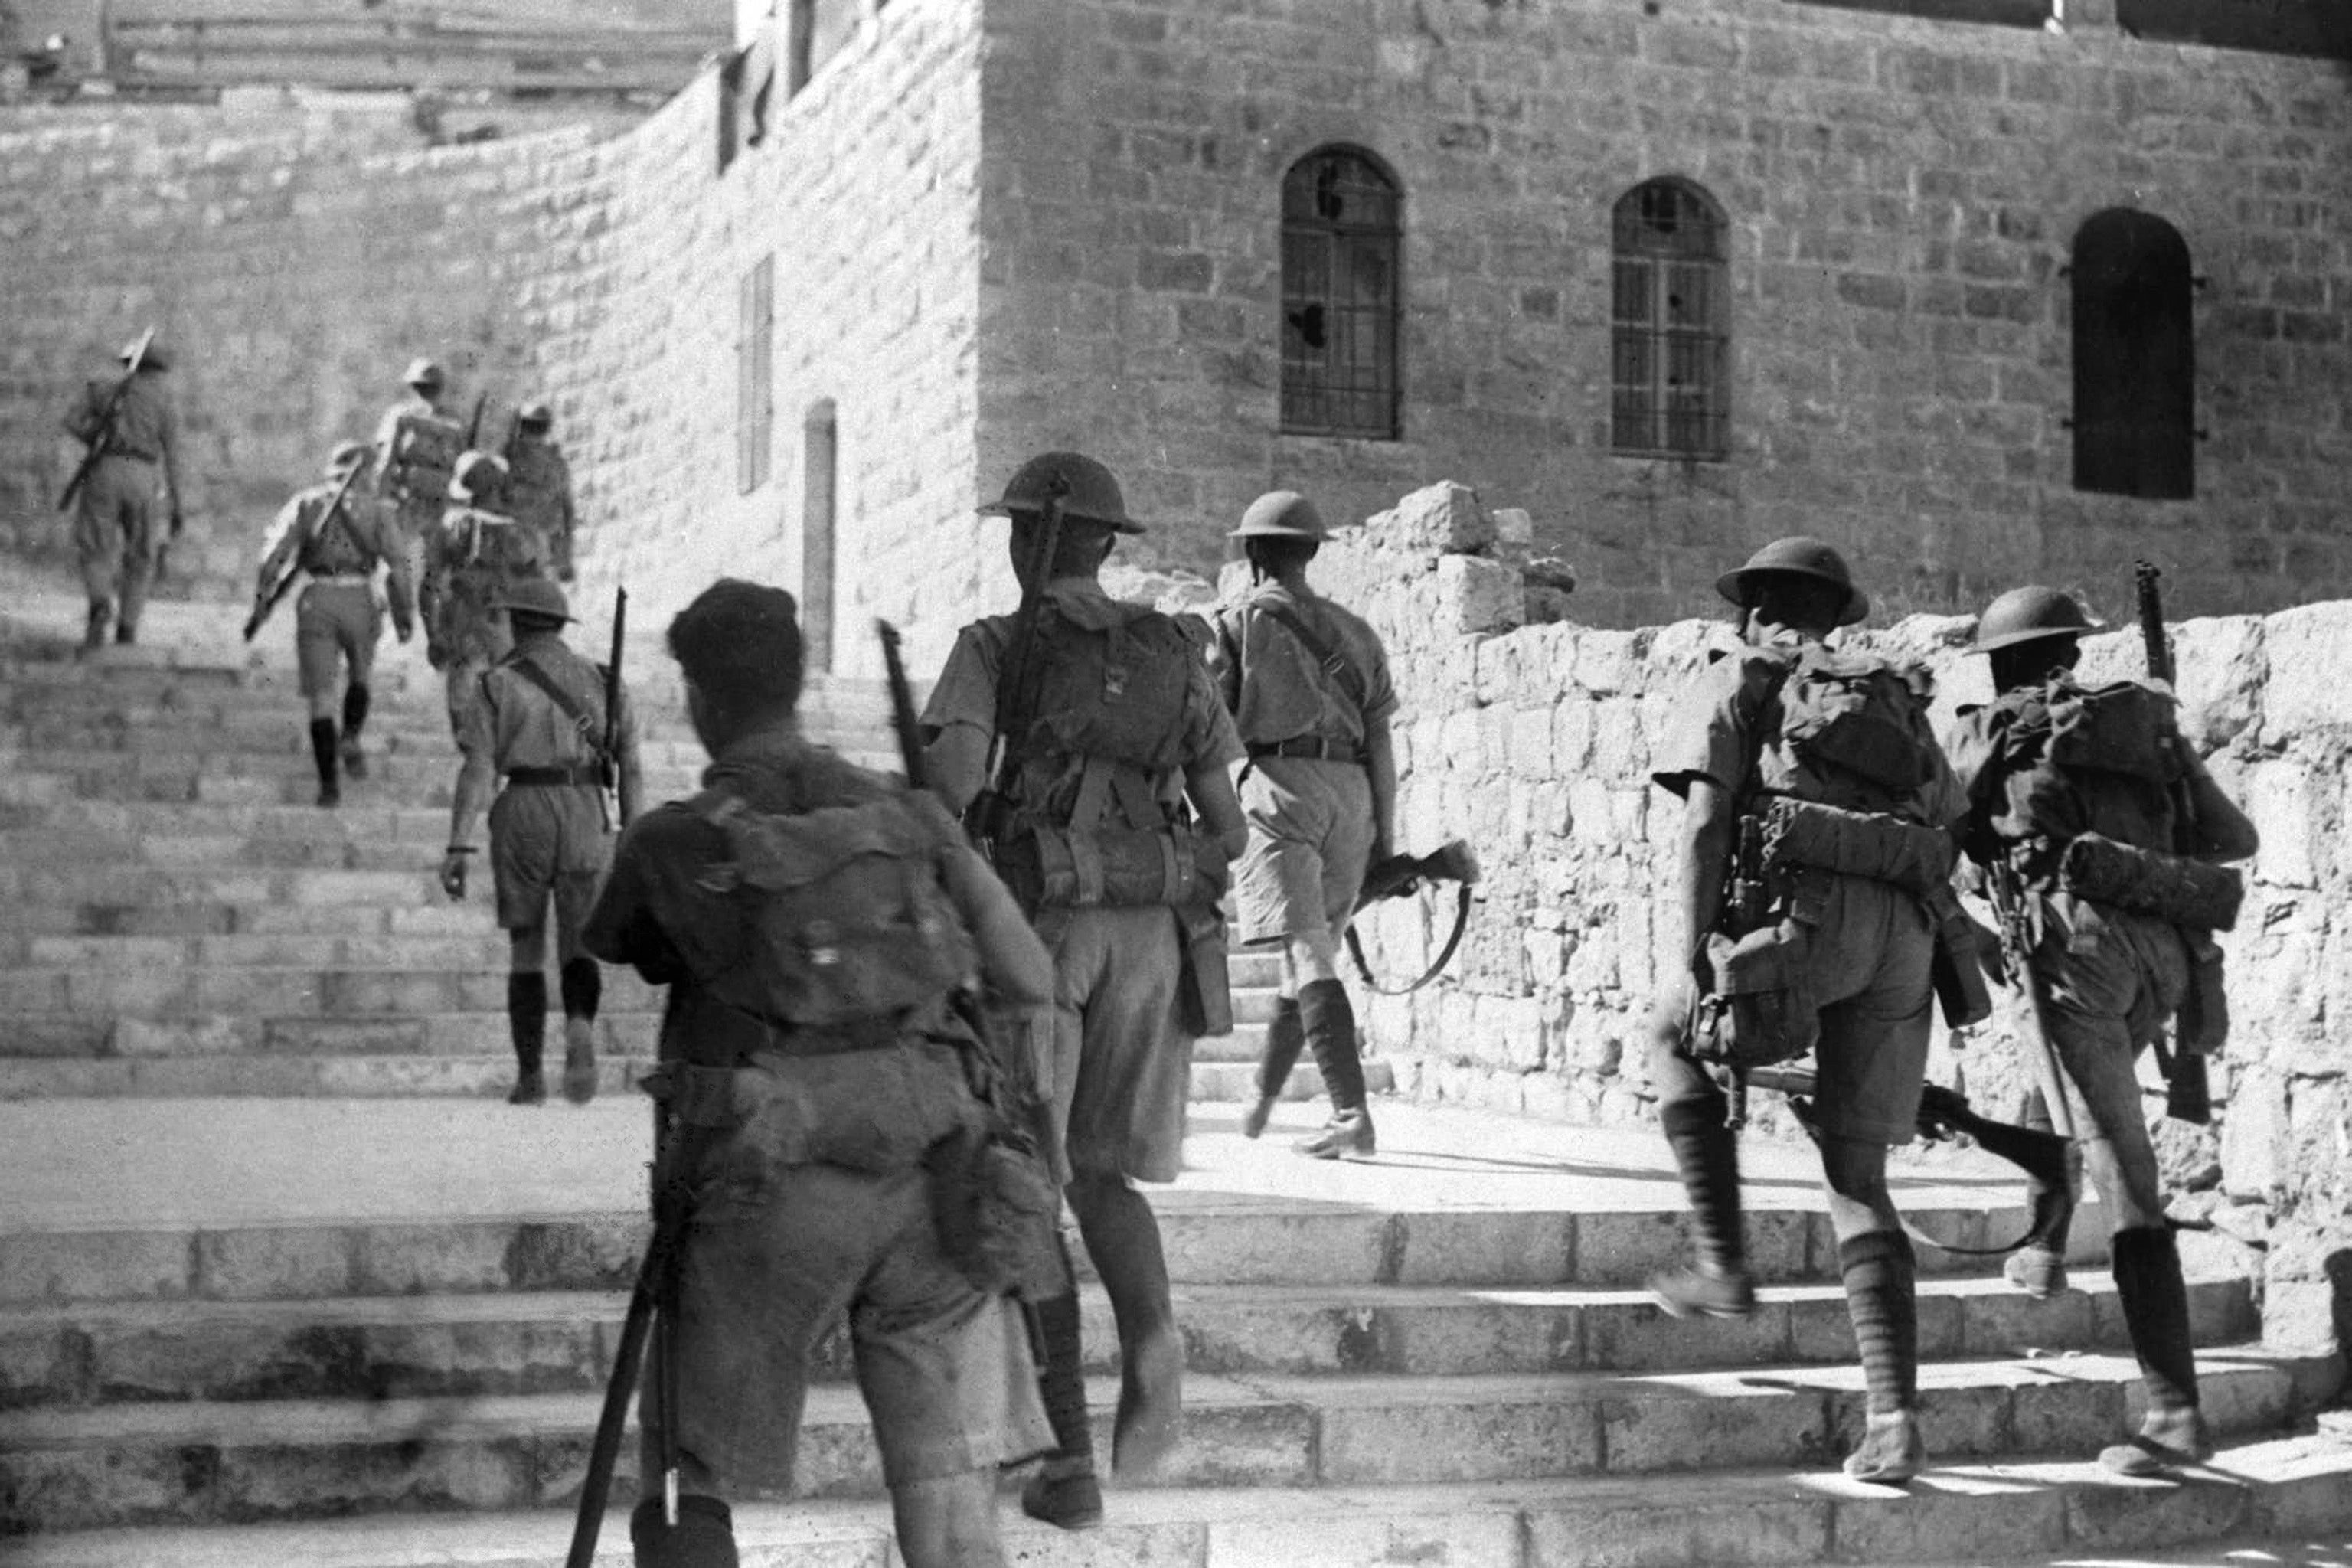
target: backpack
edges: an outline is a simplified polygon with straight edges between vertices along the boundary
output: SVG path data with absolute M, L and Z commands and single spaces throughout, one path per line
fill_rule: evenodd
M 725 836 L 732 860 L 717 874 L 732 889 L 742 924 L 736 959 L 719 973 L 700 977 L 716 999 L 740 1010 L 803 1028 L 824 1029 L 934 1009 L 977 971 L 977 948 L 940 881 L 940 858 L 963 842 L 960 829 L 928 793 L 902 793 L 800 813 L 761 813 L 726 791 L 712 788 L 687 804 Z
M 1927 717 L 1927 699 L 1901 668 L 1870 654 L 1836 652 L 1811 644 L 1793 652 L 1773 649 L 1749 650 L 1749 656 L 1777 668 L 1778 687 L 1767 702 L 1757 767 L 1759 788 L 1769 793 L 1861 812 L 1902 812 L 1935 773 L 1937 743 Z
M 1034 700 L 1028 705 L 1034 750 L 1136 767 L 1156 781 L 1181 763 L 1191 677 L 1202 659 L 1202 645 L 1175 617 L 1147 609 L 1098 631 L 1079 626 L 1049 606 L 1038 624 L 1036 643 L 1032 650 Z
M 1990 801 L 1992 832 L 2005 841 L 2038 839 L 2062 847 L 2084 833 L 2097 833 L 2125 845 L 2169 854 L 2174 848 L 2170 789 L 2182 774 L 2171 745 L 2177 726 L 2171 700 L 2154 689 L 2128 680 L 2086 689 L 2063 674 L 2041 688 L 2000 699 L 1990 720 L 1997 728 L 1997 798 Z

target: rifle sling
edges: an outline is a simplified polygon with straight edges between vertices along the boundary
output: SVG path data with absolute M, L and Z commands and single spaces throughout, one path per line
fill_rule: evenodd
M 1369 710 L 1369 694 L 1362 674 L 1326 641 L 1317 637 L 1301 617 L 1287 606 L 1271 599 L 1259 598 L 1249 601 L 1251 609 L 1266 616 L 1284 627 L 1318 665 L 1337 684 L 1361 718 Z
M 551 699 L 572 721 L 593 755 L 602 763 L 610 760 L 603 737 L 593 718 L 576 698 L 565 690 L 539 665 L 527 656 L 514 656 L 505 662 Z
M 1406 995 L 1429 984 L 1444 968 L 1457 950 L 1465 933 L 1472 900 L 1472 889 L 1467 882 L 1456 883 L 1456 906 L 1453 928 L 1440 952 L 1421 975 L 1407 985 L 1393 988 L 1383 986 L 1375 982 L 1352 923 L 1346 929 L 1345 939 L 1352 962 L 1363 984 L 1370 990 L 1382 995 Z

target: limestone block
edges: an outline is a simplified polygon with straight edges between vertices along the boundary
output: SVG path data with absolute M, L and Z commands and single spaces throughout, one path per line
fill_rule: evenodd
M 1644 740 L 1640 707 L 1635 701 L 1622 697 L 1604 700 L 1593 705 L 1593 733 L 1587 779 L 1600 786 L 1645 780 L 1651 764 L 1652 749 Z M 1579 801 L 1580 816 L 1585 803 Z
M 1324 1405 L 1321 1414 L 1321 1472 L 1318 1479 L 1328 1485 L 1489 1481 L 1599 1469 L 1602 1452 L 1593 1405 L 1581 1402 L 1559 1402 L 1495 1388 L 1490 1398 L 1442 1403 L 1398 1399 Z
M 2259 832 L 2261 844 L 2252 867 L 2262 882 L 2286 888 L 2314 889 L 2318 886 L 2312 827 L 2318 819 L 2324 793 L 2307 767 L 2294 758 L 2281 758 L 2259 769 L 2249 777 L 2246 795 L 2240 805 Z
M 1650 682 L 1643 667 L 1643 643 L 1649 640 L 1644 633 L 1581 629 L 1574 640 L 1570 679 L 1576 689 L 1599 697 L 1612 697 L 1643 689 Z
M 2194 619 L 2171 628 L 2177 673 L 2176 690 L 2181 701 L 2181 731 L 2202 752 L 2211 752 L 2257 730 L 2263 716 L 2264 689 L 2270 678 L 2264 621 L 2252 616 Z
M 1508 630 L 1521 624 L 1525 609 L 1524 587 L 1519 574 L 1509 565 L 1475 556 L 1448 554 L 1440 558 L 1433 576 L 1428 610 L 1429 623 L 1435 630 L 1450 633 L 1489 634 Z
M 1367 538 L 1384 549 L 1409 552 L 1469 552 L 1484 550 L 1496 540 L 1496 521 L 1480 503 L 1474 489 L 1450 481 L 1441 481 L 1404 496 L 1394 508 L 1368 519 L 1363 526 Z
M 1830 1559 L 1832 1504 L 1827 1499 L 1787 1496 L 1719 1498 L 1693 1487 L 1670 1521 L 1657 1519 L 1659 1510 L 1643 1501 L 1615 1500 L 1607 1495 L 1538 1496 L 1525 1506 L 1528 1564 L 1690 1563 L 1758 1564 L 1817 1563 Z
M 1730 1377 L 1678 1380 L 1645 1389 L 1657 1397 L 1608 1402 L 1602 1412 L 1605 1447 L 1612 1474 L 1788 1464 L 1824 1455 L 1822 1398 L 1811 1390 L 1764 1389 Z
M 2262 694 L 2262 744 L 2277 747 L 2326 730 L 2340 731 L 2352 725 L 2352 684 L 2344 679 L 2344 671 L 2352 668 L 2352 602 L 2337 601 L 2299 606 L 2270 616 L 2263 623 L 2263 641 L 2268 678 Z
M 213 1300 L 264 1300 L 331 1296 L 349 1293 L 352 1279 L 353 1233 L 335 1226 L 288 1226 L 250 1227 L 197 1234 L 194 1264 L 197 1294 Z

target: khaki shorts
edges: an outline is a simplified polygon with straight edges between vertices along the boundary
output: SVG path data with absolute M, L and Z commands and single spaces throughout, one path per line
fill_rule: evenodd
M 1822 1017 L 1816 1054 L 1818 1123 L 1825 1135 L 1896 1145 L 1913 1139 L 1932 1027 L 1932 926 L 1918 899 L 1886 883 L 1819 872 L 1820 921 L 1811 930 L 1806 965 Z
M 877 1173 L 824 1164 L 773 1165 L 753 1151 L 716 1153 L 689 1225 L 681 1283 L 677 1443 L 686 1489 L 737 1500 L 792 1485 L 812 1349 L 845 1310 L 859 1385 L 872 1421 L 886 1479 L 891 1485 L 993 1469 L 1050 1449 L 1054 1441 L 1036 1394 L 1035 1371 L 1013 1302 L 978 1291 L 948 1261 L 937 1243 L 927 1173 L 919 1167 Z M 660 1356 L 649 1354 L 643 1400 L 643 1476 L 656 1475 L 661 1438 Z M 838 1476 L 803 1477 L 811 1490 L 838 1486 Z
M 2067 1081 L 2057 1089 L 2066 1094 L 2081 1135 L 2137 1140 L 2145 1133 L 2146 1115 L 2135 1063 L 2188 994 L 2189 973 L 2189 955 L 2175 928 L 2150 916 L 2074 905 L 2071 900 L 2043 900 L 2043 931 L 2032 960 L 2034 977 L 2043 997 L 2042 1024 Z
M 605 829 L 602 795 L 594 786 L 509 785 L 493 801 L 488 815 L 490 856 L 499 927 L 510 931 L 532 929 L 545 924 L 550 898 L 554 899 L 557 926 L 567 952 L 581 929 L 610 858 L 612 841 Z
M 1178 1027 L 1175 1007 L 1182 954 L 1174 911 L 1166 907 L 1072 910 L 1055 952 L 1055 997 L 1050 1021 L 1030 1034 L 1034 1081 L 1050 1087 L 1058 1146 L 1050 1151 L 1058 1180 L 1078 1173 L 1169 1183 L 1180 1174 L 1193 1040 Z
M 1274 942 L 1321 931 L 1336 935 L 1346 927 L 1360 892 L 1375 832 L 1369 775 L 1358 764 L 1307 759 L 1271 757 L 1253 761 L 1239 791 L 1250 836 L 1234 874 L 1234 900 L 1240 942 Z
M 347 663 L 352 684 L 368 685 L 383 620 L 372 587 L 363 584 L 310 584 L 304 588 L 298 601 L 295 625 L 299 688 L 306 699 L 335 692 L 342 677 L 338 659 Z

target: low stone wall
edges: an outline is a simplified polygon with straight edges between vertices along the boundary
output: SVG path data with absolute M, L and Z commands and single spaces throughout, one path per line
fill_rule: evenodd
M 1366 1011 L 1371 1047 L 1393 1062 L 1405 1093 L 1613 1124 L 1648 1116 L 1643 1034 L 1674 911 L 1663 893 L 1674 867 L 1675 801 L 1649 782 L 1650 763 L 1679 692 L 1732 633 L 1727 621 L 1609 631 L 1538 619 L 1559 604 L 1514 563 L 1514 546 L 1467 488 L 1440 484 L 1337 538 L 1312 569 L 1319 588 L 1365 614 L 1388 642 L 1404 706 L 1397 721 L 1401 847 L 1422 852 L 1457 834 L 1471 840 L 1486 869 L 1469 935 L 1444 978 L 1409 997 L 1371 997 Z M 2263 837 L 2239 929 L 2226 936 L 2235 1032 L 2213 1078 L 2223 1109 L 2210 1131 L 2166 1122 L 2159 1136 L 2180 1198 L 2174 1213 L 2236 1238 L 2268 1284 L 2267 1323 L 2273 1341 L 2312 1343 L 2344 1329 L 2352 1272 L 2352 1117 L 2342 1031 L 2352 1006 L 2352 604 L 2336 601 L 2268 616 L 2189 621 L 2174 628 L 2186 725 L 2220 783 L 2252 814 Z M 1990 695 L 1985 662 L 1964 653 L 1972 618 L 1911 616 L 1890 627 L 1845 634 L 1851 643 L 1926 658 L 1938 677 L 1937 718 Z M 1939 1038 L 1930 1071 L 1942 1082 L 1960 1079 L 1989 1113 L 2011 1114 L 2020 1081 L 2013 1037 L 1997 1020 L 1955 1048 Z M 1375 966 L 1390 977 L 1416 974 L 1446 932 L 1451 899 L 1388 906 L 1364 922 Z M 2140 669 L 2137 633 L 2126 627 L 2088 640 L 2084 674 L 2119 677 Z M 1790 1136 L 1785 1112 L 1757 1096 L 1759 1131 Z

